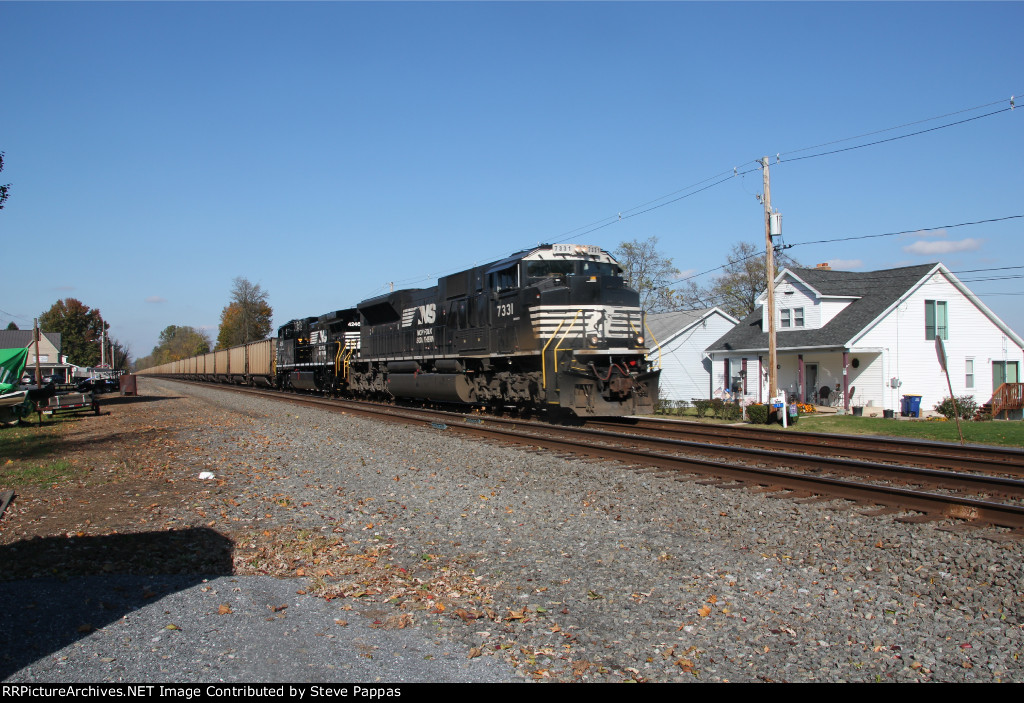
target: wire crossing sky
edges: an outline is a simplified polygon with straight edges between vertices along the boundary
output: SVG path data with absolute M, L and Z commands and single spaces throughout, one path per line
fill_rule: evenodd
M 237 275 L 267 289 L 277 324 L 350 306 L 389 287 L 430 286 L 437 277 L 543 242 L 576 241 L 614 249 L 621 242 L 653 236 L 683 274 L 705 283 L 737 242 L 763 243 L 760 157 L 771 159 L 772 203 L 784 216 L 784 240 L 799 263 L 862 271 L 941 261 L 954 271 L 975 269 L 970 285 L 1011 327 L 1024 332 L 1021 278 L 994 269 L 1022 265 L 1024 116 L 1009 98 L 1021 91 L 1022 3 L 38 3 L 0 2 L 0 144 L 11 195 L 0 215 L 0 231 L 14 253 L 0 289 L 0 323 L 26 327 L 59 298 L 72 297 L 101 310 L 114 335 L 140 356 L 150 353 L 162 328 L 174 324 L 215 330 Z

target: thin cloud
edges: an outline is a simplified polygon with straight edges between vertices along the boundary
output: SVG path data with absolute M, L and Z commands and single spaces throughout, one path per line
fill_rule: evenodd
M 943 255 L 952 253 L 978 250 L 981 246 L 983 240 L 971 238 L 957 241 L 935 241 L 931 242 L 923 241 L 918 241 L 902 248 L 905 252 L 916 255 L 923 256 Z
M 160 296 L 150 296 L 145 299 L 145 302 L 150 303 L 158 304 L 167 302 L 167 299 Z
M 925 239 L 929 238 L 938 239 L 944 239 L 948 237 L 947 229 L 941 228 L 934 230 L 920 230 L 915 232 L 899 235 L 903 238 L 908 238 Z
M 830 267 L 836 270 L 851 270 L 863 266 L 863 261 L 859 259 L 848 260 L 844 259 L 833 259 L 828 261 Z

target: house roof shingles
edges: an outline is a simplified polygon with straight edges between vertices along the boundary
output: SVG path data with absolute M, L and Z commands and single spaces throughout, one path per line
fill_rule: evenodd
M 797 268 L 788 270 L 823 295 L 857 297 L 822 328 L 815 329 L 777 330 L 777 348 L 842 347 L 933 269 L 936 263 L 868 272 L 855 272 Z M 760 306 L 735 327 L 709 347 L 707 351 L 759 350 L 768 348 L 768 333 L 762 330 L 762 311 Z
M 0 330 L 0 348 L 6 349 L 27 348 L 33 343 L 35 333 L 31 330 Z M 61 349 L 61 334 L 52 332 L 40 332 L 59 352 Z
M 680 332 L 715 310 L 714 308 L 659 313 L 647 313 L 646 322 L 652 337 L 660 344 L 664 344 Z

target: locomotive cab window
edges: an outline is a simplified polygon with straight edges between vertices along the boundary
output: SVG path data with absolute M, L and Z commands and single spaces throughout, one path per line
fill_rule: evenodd
M 499 271 L 489 273 L 490 280 L 490 288 L 494 291 L 500 291 L 519 287 L 518 265 L 514 265 Z
M 570 260 L 558 260 L 556 261 L 531 261 L 527 263 L 527 276 L 531 279 L 538 279 L 563 275 L 575 275 L 578 262 Z
M 616 264 L 604 262 L 584 261 L 581 266 L 582 274 L 586 276 L 622 276 L 622 269 Z

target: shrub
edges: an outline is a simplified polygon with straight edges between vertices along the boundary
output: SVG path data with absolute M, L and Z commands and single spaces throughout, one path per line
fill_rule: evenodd
M 956 398 L 956 410 L 954 410 L 954 405 L 951 397 L 946 397 L 939 403 L 934 406 L 934 410 L 942 415 L 948 420 L 953 420 L 958 414 L 961 419 L 968 420 L 973 419 L 977 411 L 978 407 L 973 395 L 964 395 Z
M 724 401 L 720 413 L 720 417 L 725 420 L 730 421 L 734 421 L 740 419 L 742 416 L 742 410 L 738 404 L 733 402 L 726 403 Z
M 712 401 L 707 399 L 693 399 L 692 401 L 695 409 L 697 418 L 701 418 L 705 417 L 712 406 Z
M 753 404 L 747 407 L 747 416 L 749 421 L 754 424 L 767 424 L 769 412 L 768 406 L 763 404 Z
M 676 414 L 679 415 L 683 415 L 689 406 L 690 405 L 689 401 L 683 400 L 679 400 L 675 402 Z
M 720 398 L 715 398 L 711 400 L 711 408 L 714 418 L 718 418 L 722 417 L 722 412 L 726 402 Z

